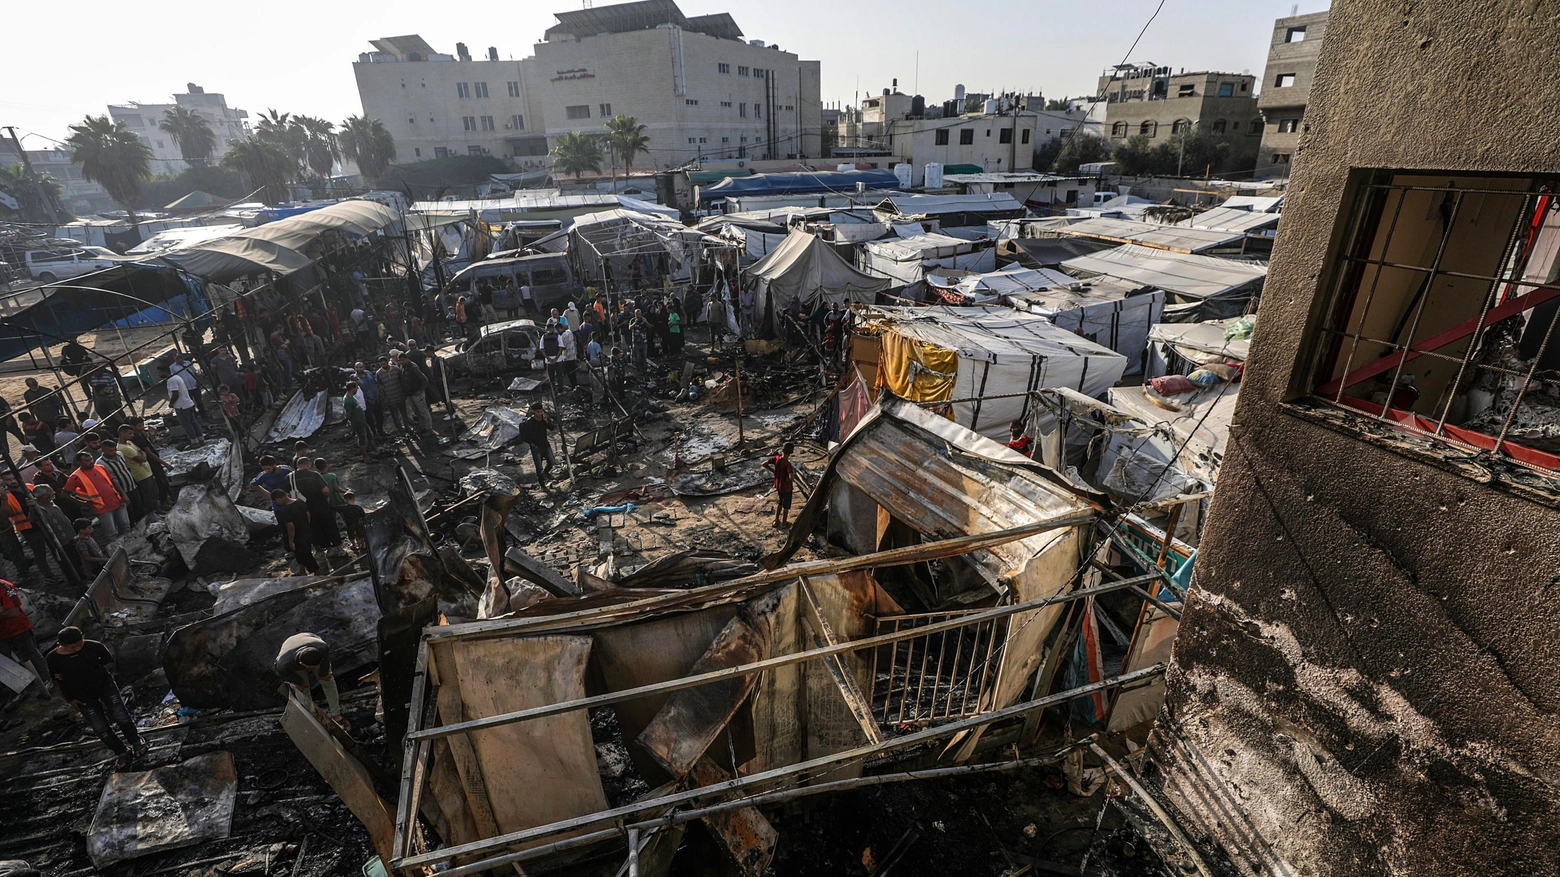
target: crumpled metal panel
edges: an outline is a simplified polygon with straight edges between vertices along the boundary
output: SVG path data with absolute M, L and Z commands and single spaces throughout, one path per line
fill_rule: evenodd
M 238 778 L 231 753 L 223 751 L 198 756 L 181 763 L 149 771 L 112 773 L 105 786 L 87 836 L 87 852 L 98 869 L 136 857 L 226 838 L 230 835 Z
M 489 450 L 498 449 L 514 441 L 518 434 L 520 424 L 525 420 L 526 414 L 504 406 L 492 406 L 485 410 L 476 423 L 460 436 L 462 440 L 474 443 L 477 447 Z
M 249 538 L 249 527 L 245 519 L 221 486 L 214 482 L 210 484 L 187 484 L 180 490 L 177 502 L 166 516 L 166 522 L 175 546 L 189 569 L 197 571 L 197 557 L 203 544 L 209 539 L 219 537 L 239 546 L 245 545 Z
M 265 441 L 272 443 L 295 439 L 307 438 L 324 425 L 331 408 L 328 392 L 322 390 L 314 393 L 299 390 L 286 404 L 268 433 Z

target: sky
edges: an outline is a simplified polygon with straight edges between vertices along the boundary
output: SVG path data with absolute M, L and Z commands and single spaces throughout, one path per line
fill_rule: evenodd
M 528 56 L 557 11 L 579 8 L 580 0 L 506 2 L 453 8 L 422 0 L 376 0 L 372 4 L 285 1 L 245 4 L 163 0 L 150 6 L 100 0 L 77 0 L 63 7 L 37 2 L 18 4 L 6 13 L 7 46 L 0 53 L 0 126 L 15 126 L 27 149 L 46 148 L 86 115 L 105 114 L 108 103 L 167 103 L 191 81 L 256 117 L 268 108 L 340 120 L 361 110 L 350 64 L 378 37 L 418 32 L 438 50 L 451 53 L 461 40 L 478 56 L 495 45 L 503 58 Z M 760 39 L 821 62 L 823 103 L 845 105 L 899 81 L 901 91 L 924 94 L 931 104 L 950 98 L 957 83 L 972 92 L 1037 91 L 1049 98 L 1091 94 L 1102 70 L 1121 61 L 1159 0 L 678 0 L 687 16 L 729 11 L 749 39 Z M 1262 73 L 1274 18 L 1327 9 L 1327 0 L 1167 0 L 1128 61 L 1196 70 Z

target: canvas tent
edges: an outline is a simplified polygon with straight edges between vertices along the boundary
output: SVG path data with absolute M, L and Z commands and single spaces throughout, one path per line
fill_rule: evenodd
M 996 269 L 995 248 L 988 242 L 974 242 L 942 234 L 924 233 L 862 243 L 861 256 L 862 268 L 870 274 L 891 279 L 895 285 L 911 285 L 925 280 L 929 268 L 947 268 L 965 272 L 986 272 Z
M 1147 362 L 1146 349 L 1150 330 L 1161 318 L 1165 303 L 1165 293 L 1158 289 L 1121 283 L 1105 276 L 1086 281 L 1070 278 L 1068 284 L 1052 283 L 1025 289 L 1011 290 L 1003 294 L 1004 301 L 1014 307 L 1044 317 L 1059 327 L 1114 350 L 1128 359 L 1127 374 L 1143 374 Z
M 1276 213 L 1269 213 L 1229 207 L 1216 207 L 1175 224 L 1179 227 L 1194 229 L 1207 229 L 1248 234 L 1273 234 L 1282 215 Z
M 1250 348 L 1250 338 L 1225 338 L 1226 328 L 1240 318 L 1194 323 L 1164 323 L 1153 326 L 1148 335 L 1148 376 L 1155 377 L 1170 374 L 1188 374 L 1198 366 L 1209 363 L 1233 363 L 1246 361 Z
M 954 421 L 986 436 L 1005 438 L 1010 421 L 1027 418 L 1035 408 L 1027 393 L 1044 388 L 1066 387 L 1100 398 L 1122 377 L 1128 364 L 1125 356 L 1054 325 L 1042 317 L 1002 307 L 973 306 L 963 307 L 936 306 L 911 308 L 876 308 L 865 321 L 880 328 L 879 384 L 898 397 L 917 402 L 955 401 L 951 407 Z
M 339 231 L 354 235 L 367 235 L 398 220 L 400 214 L 383 204 L 367 200 L 349 200 L 241 231 L 231 235 L 166 254 L 163 258 L 190 273 L 216 282 L 225 282 L 245 275 L 268 271 L 280 275 L 287 275 L 311 265 L 315 257 L 304 253 L 327 231 Z
M 877 293 L 890 287 L 889 281 L 868 275 L 854 268 L 817 236 L 795 229 L 761 260 L 748 267 L 743 273 L 754 286 L 756 312 L 764 314 L 766 323 L 795 299 L 801 300 L 804 311 L 809 312 L 822 302 L 869 304 L 875 301 Z
M 1158 287 L 1168 294 L 1164 320 L 1170 322 L 1193 322 L 1201 320 L 1237 316 L 1248 311 L 1250 302 L 1259 293 L 1268 269 L 1263 263 L 1180 253 L 1133 245 L 1126 245 L 1097 253 L 1073 258 L 1062 263 L 1063 269 L 1078 276 L 1105 275 L 1130 284 Z

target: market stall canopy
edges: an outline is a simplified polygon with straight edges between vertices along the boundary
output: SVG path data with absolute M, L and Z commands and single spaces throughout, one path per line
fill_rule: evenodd
M 166 254 L 163 258 L 190 273 L 213 281 L 224 282 L 249 274 L 268 271 L 280 275 L 286 275 L 309 266 L 314 259 L 303 251 L 327 231 L 341 231 L 355 235 L 367 235 L 396 221 L 400 215 L 385 204 L 366 200 L 345 201 L 241 231 L 232 235 Z
M 874 302 L 877 293 L 890 287 L 890 280 L 871 276 L 854 268 L 836 253 L 833 248 L 814 235 L 799 230 L 792 232 L 764 258 L 746 269 L 745 275 L 753 279 L 758 313 L 764 313 L 771 308 L 775 313 L 787 307 L 793 299 L 801 299 L 805 311 L 809 311 L 821 301 L 867 303 Z

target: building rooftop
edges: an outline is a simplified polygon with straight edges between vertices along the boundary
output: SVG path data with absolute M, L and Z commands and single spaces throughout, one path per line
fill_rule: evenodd
M 741 40 L 743 34 L 729 13 L 718 13 L 689 17 L 682 12 L 674 0 L 636 0 L 632 2 L 555 13 L 558 23 L 545 32 L 544 38 L 550 40 L 570 36 L 581 37 L 652 29 L 668 24 L 723 39 Z

